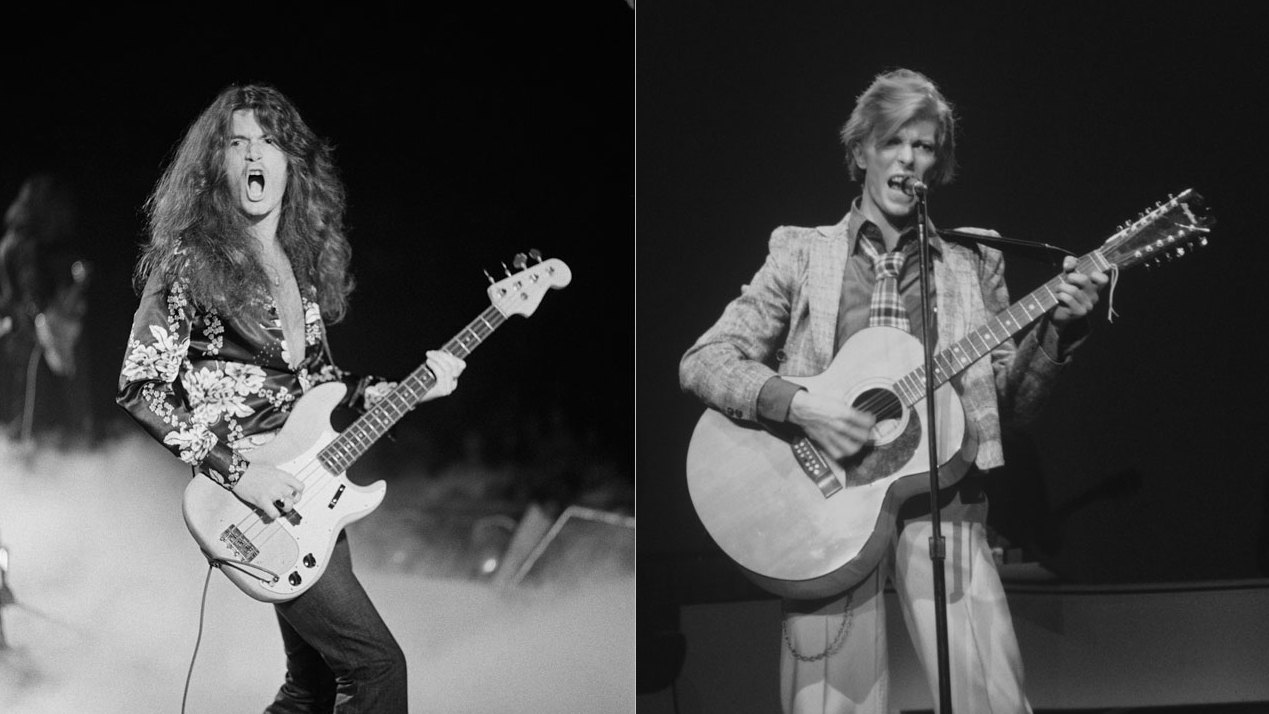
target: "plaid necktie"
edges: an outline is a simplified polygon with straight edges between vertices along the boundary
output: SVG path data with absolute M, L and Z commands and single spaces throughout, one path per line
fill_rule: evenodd
M 869 326 L 890 326 L 908 332 L 911 328 L 898 288 L 898 276 L 907 256 L 906 251 L 898 250 L 882 254 L 867 236 L 861 234 L 858 239 L 866 254 L 873 260 L 876 277 L 871 303 L 869 322 Z

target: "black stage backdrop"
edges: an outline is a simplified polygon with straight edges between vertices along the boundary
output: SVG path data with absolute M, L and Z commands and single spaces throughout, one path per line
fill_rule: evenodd
M 633 481 L 633 382 L 621 365 L 633 351 L 634 10 L 622 0 L 567 5 L 486 4 L 410 10 L 359 3 L 354 10 L 231 6 L 150 13 L 97 10 L 12 16 L 0 49 L 0 199 L 5 207 L 33 171 L 55 170 L 75 183 L 86 252 L 97 268 L 90 290 L 93 409 L 103 434 L 134 428 L 112 399 L 135 301 L 129 275 L 144 234 L 143 202 L 188 124 L 228 83 L 271 82 L 294 100 L 313 129 L 332 141 L 349 196 L 348 222 L 357 287 L 348 318 L 331 329 L 335 358 L 349 370 L 399 378 L 424 360 L 424 350 L 442 345 L 488 306 L 486 271 L 500 279 L 516 253 L 534 248 L 571 266 L 573 284 L 547 294 L 531 318 L 514 317 L 470 357 L 459 395 L 436 403 L 425 425 L 411 413 L 398 430 L 428 429 L 442 448 L 457 449 L 464 429 L 565 421 L 584 439 L 625 465 L 627 479 Z
M 709 566 L 719 554 L 693 512 L 683 473 L 687 444 L 702 408 L 677 387 L 677 360 L 762 263 L 770 231 L 781 224 L 820 225 L 838 222 L 859 187 L 849 181 L 837 131 L 875 74 L 898 66 L 930 75 L 959 110 L 959 178 L 930 194 L 930 215 L 938 226 L 992 226 L 1004 235 L 1088 252 L 1153 203 L 1190 186 L 1206 197 L 1218 222 L 1210 245 L 1195 255 L 1150 271 L 1140 268 L 1122 273 L 1114 294 L 1115 322 L 1107 322 L 1108 292 L 1098 307 L 1093 335 L 1065 372 L 1040 426 L 1009 444 L 1010 465 L 992 487 L 992 522 L 1002 535 L 1069 582 L 1138 583 L 1257 577 L 1266 573 L 1267 382 L 1262 358 L 1267 247 L 1263 233 L 1266 145 L 1261 139 L 1269 95 L 1264 73 L 1269 11 L 1221 1 L 1175 12 L 1150 3 L 797 3 L 695 0 L 642 6 L 638 19 L 638 272 L 637 461 L 641 615 L 666 602 L 746 597 L 751 594 Z M 1047 264 L 1011 254 L 1008 282 L 1016 300 L 1058 272 Z
M 682 473 L 687 441 L 701 409 L 677 389 L 676 360 L 760 264 L 772 227 L 836 222 L 854 194 L 835 133 L 873 74 L 897 65 L 923 70 L 939 82 L 961 113 L 960 178 L 931 196 L 931 216 L 941 225 L 977 225 L 1085 253 L 1153 202 L 1188 186 L 1206 195 L 1219 221 L 1209 249 L 1158 270 L 1125 272 L 1113 299 L 1119 318 L 1107 324 L 1104 298 L 1093 337 L 1067 371 L 1039 429 L 1011 447 L 1010 478 L 993 493 L 995 523 L 1061 575 L 1076 582 L 1135 582 L 1240 578 L 1261 575 L 1266 506 L 1265 378 L 1261 371 L 1264 241 L 1259 234 L 1267 89 L 1260 75 L 1267 13 L 1227 2 L 1175 14 L 1148 3 L 940 4 L 804 3 L 794 11 L 763 2 L 684 1 L 642 6 L 598 0 L 564 7 L 511 5 L 464 10 L 358 10 L 315 18 L 217 10 L 194 17 L 121 16 L 101 11 L 14 23 L 3 47 L 0 192 L 6 205 L 27 174 L 52 167 L 76 181 L 88 254 L 99 268 L 93 286 L 94 405 L 106 420 L 133 303 L 128 276 L 142 233 L 141 206 L 176 139 L 216 92 L 230 82 L 270 81 L 294 98 L 318 132 L 333 139 L 350 192 L 349 220 L 359 287 L 349 319 L 332 329 L 337 357 L 350 369 L 396 376 L 409 369 L 485 307 L 483 270 L 533 246 L 571 264 L 575 283 L 547 296 L 534 317 L 509 324 L 471 359 L 461 399 L 445 400 L 450 422 L 535 418 L 559 406 L 571 419 L 598 430 L 612 452 L 637 465 L 641 583 L 664 562 L 717 556 L 691 509 Z M 1051 267 L 1019 258 L 1011 262 L 1010 286 L 1020 296 L 1052 275 Z M 641 168 L 635 214 L 635 155 Z

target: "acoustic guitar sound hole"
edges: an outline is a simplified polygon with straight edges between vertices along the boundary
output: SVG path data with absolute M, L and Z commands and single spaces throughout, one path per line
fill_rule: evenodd
M 852 404 L 854 408 L 871 414 L 876 419 L 872 432 L 874 444 L 886 444 L 903 432 L 905 420 L 905 413 L 902 405 L 897 396 L 889 390 L 878 388 L 871 388 L 859 394 Z

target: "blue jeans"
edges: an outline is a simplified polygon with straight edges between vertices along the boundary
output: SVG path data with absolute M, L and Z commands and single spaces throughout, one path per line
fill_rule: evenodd
M 408 704 L 406 661 L 403 652 L 354 574 L 346 534 L 341 532 L 336 541 L 329 564 L 319 581 L 297 598 L 275 605 L 286 654 L 287 666 L 286 678 L 273 703 L 265 710 L 266 714 L 322 713 L 327 714 L 391 714 L 407 712 Z

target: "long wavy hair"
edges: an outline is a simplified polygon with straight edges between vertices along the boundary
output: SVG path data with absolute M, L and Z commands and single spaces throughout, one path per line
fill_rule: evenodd
M 133 275 L 134 288 L 140 292 L 153 274 L 161 276 L 165 285 L 183 281 L 193 302 L 229 314 L 261 315 L 268 284 L 248 222 L 231 191 L 224 166 L 234 111 L 251 110 L 261 128 L 275 140 L 287 158 L 287 183 L 281 206 L 277 237 L 289 258 L 301 291 L 316 300 L 329 323 L 343 318 L 354 283 L 349 268 L 352 253 L 343 224 L 346 201 L 345 189 L 333 162 L 331 145 L 313 133 L 289 98 L 267 83 L 224 88 L 188 129 L 144 207 L 148 220 L 148 242 L 144 245 Z

